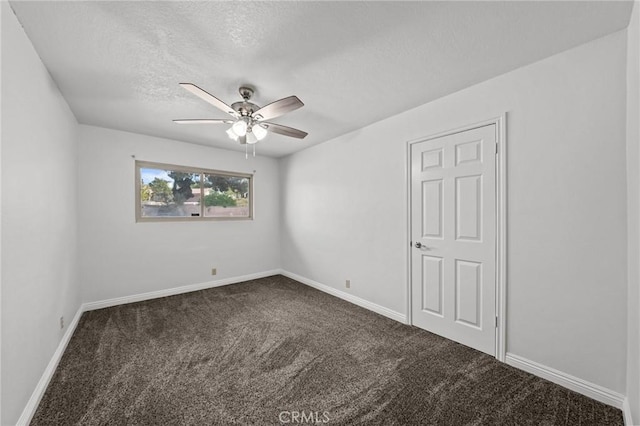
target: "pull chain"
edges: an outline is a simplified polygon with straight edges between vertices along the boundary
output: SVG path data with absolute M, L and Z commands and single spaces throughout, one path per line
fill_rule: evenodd
M 248 159 L 248 147 L 245 143 L 245 159 Z
M 256 150 L 255 149 L 255 144 L 253 144 L 253 157 L 255 157 Z

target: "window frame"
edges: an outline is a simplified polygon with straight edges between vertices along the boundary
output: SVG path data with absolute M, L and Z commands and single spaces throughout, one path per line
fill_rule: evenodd
M 254 174 L 219 170 L 177 165 L 172 164 L 135 160 L 135 219 L 136 223 L 143 222 L 169 222 L 212 221 L 235 221 L 254 220 L 253 189 Z M 142 216 L 141 191 L 141 168 L 151 168 L 161 170 L 167 170 L 198 174 L 200 175 L 200 216 Z M 228 216 L 222 217 L 208 216 L 204 216 L 204 182 L 203 175 L 213 175 L 246 178 L 248 179 L 248 191 L 249 215 L 241 217 L 237 216 Z

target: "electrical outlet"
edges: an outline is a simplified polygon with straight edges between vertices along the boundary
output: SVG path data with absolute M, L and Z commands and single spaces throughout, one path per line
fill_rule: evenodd
M 64 327 L 64 318 L 62 315 L 60 318 L 60 329 L 63 329 Z
M 211 275 L 216 275 L 217 273 L 217 268 L 212 268 L 211 271 Z
M 350 280 L 346 280 L 345 285 L 346 288 L 350 288 L 351 285 Z

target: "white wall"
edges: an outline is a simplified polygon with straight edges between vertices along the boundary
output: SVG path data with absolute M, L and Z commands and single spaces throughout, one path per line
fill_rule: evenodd
M 2 10 L 2 96 L 2 188 L 2 262 L 2 353 L 1 358 L 2 424 L 8 425 L 16 422 L 53 354 L 64 332 L 59 326 L 59 317 L 64 316 L 68 325 L 80 305 L 80 289 L 76 274 L 77 257 L 76 244 L 76 120 L 39 58 L 7 3 L 2 1 Z
M 405 168 L 406 141 L 488 119 L 507 111 L 508 177 L 508 352 L 625 394 L 626 319 L 625 73 L 626 33 L 619 32 L 493 79 L 283 159 L 281 173 L 282 195 L 283 269 L 337 288 L 404 314 L 406 307 L 406 228 Z M 344 289 L 344 279 L 352 279 L 351 290 Z
M 627 163 L 628 185 L 627 189 L 628 203 L 628 272 L 629 276 L 628 293 L 628 339 L 627 362 L 627 396 L 633 420 L 632 424 L 640 424 L 640 271 L 640 136 L 640 40 L 640 2 L 635 0 L 630 24 L 627 31 Z
M 96 301 L 273 270 L 280 267 L 278 162 L 274 159 L 261 156 L 245 158 L 245 154 L 119 131 L 81 125 L 79 132 L 79 221 L 80 279 L 83 284 L 83 301 Z M 139 160 L 249 173 L 255 170 L 254 185 L 255 217 L 254 221 L 135 223 L 134 160 L 132 154 Z M 210 276 L 212 267 L 217 267 L 217 276 Z
M 2 232 L 2 198 L 0 194 L 0 424 L 2 421 L 2 376 L 2 321 L 2 260 L 1 240 Z M 2 147 L 2 102 L 0 98 L 0 190 L 2 187 L 2 153 L 1 155 Z M 2 5 L 0 5 L 0 33 L 3 26 L 3 14 L 10 12 Z M 0 83 L 2 80 L 2 47 L 0 44 Z M 0 84 L 0 96 L 1 94 L 1 82 Z

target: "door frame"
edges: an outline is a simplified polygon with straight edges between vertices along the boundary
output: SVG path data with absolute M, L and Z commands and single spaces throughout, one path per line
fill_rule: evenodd
M 507 112 L 499 116 L 472 124 L 463 126 L 412 140 L 406 142 L 406 163 L 405 167 L 406 183 L 405 192 L 407 212 L 407 247 L 406 251 L 407 275 L 407 298 L 406 302 L 407 324 L 413 325 L 412 316 L 412 296 L 411 215 L 411 187 L 412 183 L 411 168 L 411 150 L 413 145 L 419 143 L 493 124 L 496 128 L 496 142 L 497 146 L 496 163 L 496 281 L 496 311 L 497 319 L 495 358 L 505 363 L 506 353 L 507 304 L 507 161 L 506 126 Z

